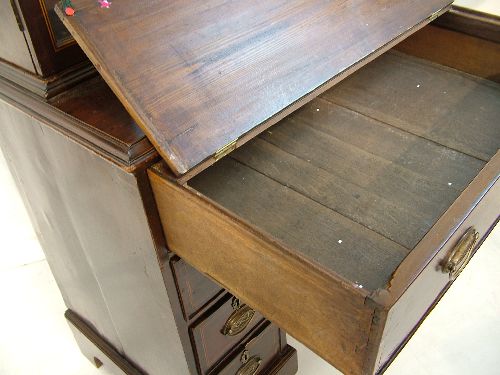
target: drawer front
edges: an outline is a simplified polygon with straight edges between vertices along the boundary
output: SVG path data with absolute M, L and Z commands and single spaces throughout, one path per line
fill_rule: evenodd
M 211 368 L 239 343 L 250 335 L 249 334 L 263 319 L 262 315 L 249 307 L 230 295 L 229 295 L 221 301 L 221 303 L 214 312 L 207 316 L 202 318 L 190 328 L 191 335 L 193 339 L 197 353 L 201 370 L 204 373 Z
M 327 361 L 345 373 L 371 373 L 381 366 L 395 353 L 450 282 L 449 274 L 441 272 L 438 266 L 468 228 L 473 225 L 482 238 L 496 220 L 498 213 L 498 186 L 494 185 L 500 166 L 500 153 L 489 162 L 393 273 L 387 287 L 372 291 L 353 285 L 282 245 L 279 241 L 270 240 L 267 234 L 250 225 L 231 212 L 221 208 L 201 195 L 168 179 L 161 164 L 148 172 L 169 247 L 204 272 L 238 295 Z
M 434 306 L 460 272 L 465 267 L 472 256 L 482 242 L 493 228 L 499 217 L 498 204 L 500 197 L 500 184 L 497 180 L 475 206 L 449 238 L 441 247 L 437 254 L 426 267 L 389 312 L 385 329 L 379 352 L 376 368 L 380 369 L 387 361 L 391 360 Z M 450 260 L 454 260 L 455 267 L 447 267 Z
M 221 375 L 254 375 L 264 373 L 269 366 L 280 352 L 280 332 L 278 327 L 270 323 L 267 323 L 260 327 L 257 331 L 241 348 L 230 360 L 228 364 L 222 364 L 222 369 L 212 372 Z
M 197 270 L 186 263 L 183 259 L 175 258 L 171 264 L 174 273 L 184 315 L 186 319 L 191 319 L 195 315 L 212 300 L 219 295 L 223 293 L 224 289 Z

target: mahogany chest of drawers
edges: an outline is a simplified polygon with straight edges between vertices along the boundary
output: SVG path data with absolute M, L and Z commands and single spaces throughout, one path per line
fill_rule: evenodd
M 50 96 L 34 92 L 11 72 L 0 77 L 0 141 L 69 310 L 65 315 L 85 356 L 119 374 L 294 374 L 297 370 L 297 354 L 286 342 L 285 330 L 347 375 L 382 373 L 474 254 L 499 219 L 500 131 L 500 60 L 499 19 L 456 8 L 426 27 L 449 8 L 448 1 L 364 1 L 342 2 L 304 1 L 240 2 L 210 1 L 205 3 L 152 1 L 140 5 L 129 0 L 103 5 L 90 0 L 77 0 L 56 5 L 56 12 L 101 74 L 81 74 Z M 68 6 L 77 12 L 71 17 L 64 12 Z
M 103 365 L 118 374 L 216 374 L 244 368 L 248 351 L 258 372 L 287 375 L 296 372 L 297 361 L 295 350 L 287 346 L 285 333 L 249 307 L 167 250 L 145 171 L 159 157 L 102 81 L 96 78 L 66 91 L 47 102 L 5 80 L 1 80 L 1 139 L 2 149 L 25 201 L 51 268 L 68 308 L 66 316 L 83 353 L 98 366 Z

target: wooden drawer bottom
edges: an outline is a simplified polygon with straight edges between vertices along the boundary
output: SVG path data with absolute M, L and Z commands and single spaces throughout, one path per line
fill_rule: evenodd
M 453 250 L 460 267 L 465 265 L 476 247 L 471 242 L 461 250 L 458 241 L 471 226 L 481 239 L 498 219 L 500 188 L 499 117 L 500 85 L 392 51 L 379 58 L 182 185 L 170 173 L 163 162 L 155 165 L 149 175 L 169 247 L 195 267 L 247 302 L 343 372 L 354 374 L 373 373 L 387 361 L 451 280 L 441 265 Z

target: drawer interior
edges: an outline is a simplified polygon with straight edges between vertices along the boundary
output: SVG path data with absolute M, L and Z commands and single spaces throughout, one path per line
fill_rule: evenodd
M 297 250 L 326 268 L 370 291 L 384 287 L 397 267 L 497 151 L 500 145 L 500 84 L 397 52 L 391 51 L 376 60 L 189 181 L 188 185 L 293 249 Z

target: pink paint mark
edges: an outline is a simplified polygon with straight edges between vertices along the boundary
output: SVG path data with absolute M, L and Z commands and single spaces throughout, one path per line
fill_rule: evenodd
M 112 2 L 105 0 L 98 0 L 99 3 L 101 8 L 110 8 L 110 6 L 112 3 Z

